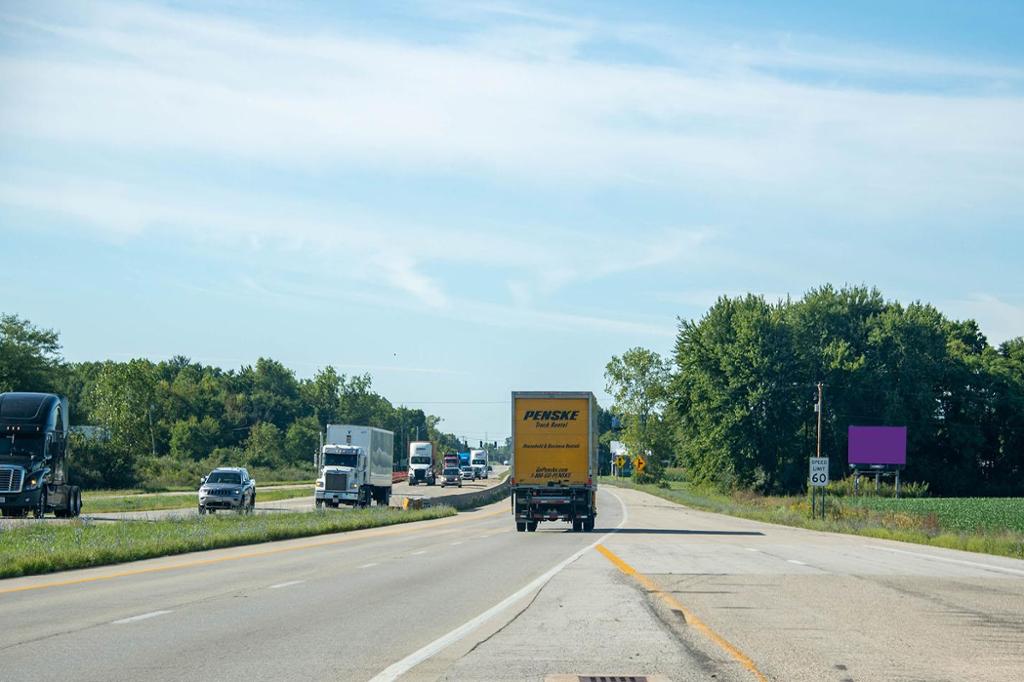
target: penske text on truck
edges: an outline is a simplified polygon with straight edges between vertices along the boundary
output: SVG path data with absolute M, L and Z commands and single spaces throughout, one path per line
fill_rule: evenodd
M 575 531 L 593 531 L 597 511 L 595 478 L 597 471 L 596 400 L 591 392 L 512 392 L 512 506 L 518 531 L 535 531 L 540 521 L 569 521 Z

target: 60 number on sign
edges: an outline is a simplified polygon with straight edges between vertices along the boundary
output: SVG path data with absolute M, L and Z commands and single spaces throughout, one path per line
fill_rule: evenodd
M 819 487 L 823 487 L 827 485 L 829 481 L 829 458 L 825 457 L 812 457 L 810 460 L 810 482 L 812 486 Z

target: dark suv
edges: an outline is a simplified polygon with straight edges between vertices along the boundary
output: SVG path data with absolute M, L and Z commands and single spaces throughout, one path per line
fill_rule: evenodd
M 250 477 L 248 471 L 244 468 L 237 468 L 219 467 L 202 479 L 198 495 L 198 507 L 199 515 L 219 509 L 236 510 L 242 513 L 251 513 L 255 507 L 256 489 L 256 481 Z

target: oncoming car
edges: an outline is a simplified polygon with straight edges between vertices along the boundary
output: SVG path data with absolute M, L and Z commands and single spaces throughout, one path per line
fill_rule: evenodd
M 199 515 L 219 509 L 236 510 L 242 513 L 251 513 L 255 507 L 256 487 L 256 481 L 250 477 L 248 471 L 244 468 L 237 468 L 219 467 L 202 479 L 198 497 L 198 507 Z
M 443 470 L 442 475 L 441 488 L 452 485 L 462 488 L 462 476 L 460 470 L 456 467 L 448 467 Z

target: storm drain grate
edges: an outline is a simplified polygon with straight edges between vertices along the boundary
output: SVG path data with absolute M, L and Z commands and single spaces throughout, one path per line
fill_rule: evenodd
M 664 675 L 658 674 L 654 675 L 549 675 L 544 678 L 544 682 L 669 682 L 669 678 Z

